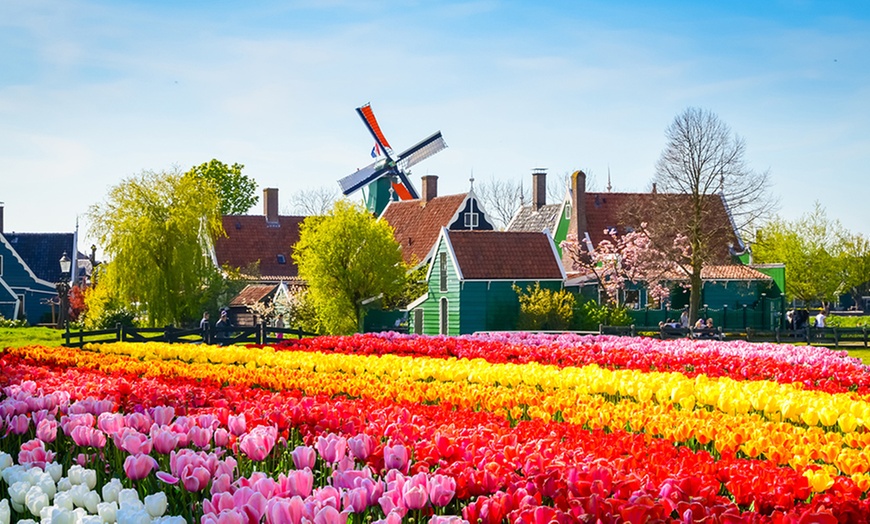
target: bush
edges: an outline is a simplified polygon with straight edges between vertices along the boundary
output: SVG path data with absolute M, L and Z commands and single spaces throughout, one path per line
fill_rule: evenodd
M 870 326 L 870 316 L 837 316 L 831 315 L 826 318 L 826 325 L 829 327 L 840 327 L 845 328 Z
M 565 290 L 555 291 L 541 288 L 538 282 L 531 285 L 524 291 L 516 285 L 512 287 L 518 295 L 520 306 L 520 311 L 517 328 L 525 330 L 542 330 L 563 331 L 569 329 L 572 323 L 574 311 L 575 299 L 573 294 Z
M 597 331 L 600 325 L 617 326 L 626 326 L 631 325 L 633 321 L 627 310 L 623 307 L 615 307 L 605 304 L 599 305 L 595 300 L 588 300 L 580 305 L 579 312 L 576 316 L 577 321 L 574 326 L 579 330 L 590 331 Z
M 7 319 L 0 314 L 0 327 L 5 328 L 14 328 L 25 327 L 28 325 L 26 320 L 22 319 L 17 320 Z

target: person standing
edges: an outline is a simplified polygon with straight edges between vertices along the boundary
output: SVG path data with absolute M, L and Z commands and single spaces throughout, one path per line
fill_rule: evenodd
M 689 320 L 688 311 L 684 309 L 681 314 L 680 319 L 680 327 L 684 328 L 688 328 L 689 326 Z
M 215 323 L 216 337 L 218 340 L 219 345 L 226 345 L 227 341 L 229 337 L 229 329 L 232 325 L 228 316 L 227 310 L 222 310 L 219 320 Z
M 204 311 L 203 316 L 201 320 L 199 325 L 202 337 L 203 343 L 208 343 L 209 333 L 210 328 L 209 315 L 209 311 Z
M 275 321 L 275 326 L 273 327 L 284 329 L 285 325 L 283 318 L 283 313 L 280 313 Z M 280 342 L 283 338 L 283 334 L 282 332 L 278 332 L 276 336 L 276 337 Z
M 815 318 L 816 322 L 816 327 L 818 328 L 822 328 L 826 327 L 826 316 L 824 310 L 820 310 L 820 311 L 816 316 Z

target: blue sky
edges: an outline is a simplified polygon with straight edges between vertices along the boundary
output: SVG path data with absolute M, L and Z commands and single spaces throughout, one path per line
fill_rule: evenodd
M 529 181 L 531 168 L 546 167 L 553 176 L 584 168 L 601 191 L 610 170 L 614 191 L 646 191 L 664 143 L 664 130 L 678 113 L 692 105 L 713 111 L 747 142 L 747 163 L 757 170 L 770 170 L 774 193 L 782 200 L 781 216 L 792 219 L 811 209 L 815 200 L 849 229 L 870 235 L 870 184 L 866 183 L 870 154 L 870 6 L 864 2 L 792 1 L 531 2 L 486 0 L 462 2 L 301 1 L 293 2 L 165 2 L 0 0 L 0 201 L 5 202 L 6 231 L 70 231 L 91 205 L 102 200 L 111 186 L 143 170 L 185 169 L 213 158 L 242 164 L 261 187 L 279 187 L 282 207 L 294 190 L 330 185 L 368 162 L 372 141 L 353 109 L 369 101 L 394 149 L 401 150 L 440 129 L 450 147 L 415 167 L 413 175 L 438 174 L 440 195 L 465 191 L 472 171 L 478 182 L 495 177 Z

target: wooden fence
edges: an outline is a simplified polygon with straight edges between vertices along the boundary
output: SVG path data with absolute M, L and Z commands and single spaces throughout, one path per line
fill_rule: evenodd
M 839 347 L 841 342 L 848 342 L 861 344 L 868 348 L 868 327 L 846 328 L 822 328 L 808 327 L 798 330 L 775 329 L 771 330 L 760 330 L 749 327 L 745 329 L 724 329 L 720 327 L 711 329 L 680 328 L 652 326 L 610 326 L 600 325 L 599 334 L 605 334 L 625 336 L 652 336 L 663 339 L 686 338 L 691 338 L 725 340 L 744 340 L 752 342 L 774 342 L 778 343 L 799 342 L 821 345 Z
M 112 329 L 89 331 L 71 331 L 68 326 L 62 336 L 64 347 L 80 347 L 88 343 L 133 342 L 200 343 L 226 345 L 241 343 L 252 344 L 266 344 L 275 343 L 285 338 L 294 337 L 298 338 L 319 336 L 319 335 L 298 329 L 273 327 L 263 324 L 252 326 L 235 326 L 227 328 L 211 327 L 205 331 L 198 329 L 182 329 L 169 326 L 162 328 L 140 328 L 119 325 Z

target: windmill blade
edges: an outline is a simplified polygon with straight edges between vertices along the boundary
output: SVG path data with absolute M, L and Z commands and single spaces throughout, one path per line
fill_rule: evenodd
M 429 137 L 425 139 L 403 152 L 398 156 L 396 161 L 401 171 L 403 171 L 446 148 L 447 145 L 442 136 L 440 130 Z
M 392 149 L 382 132 L 371 108 L 370 104 L 368 103 L 356 109 L 358 114 L 375 140 L 380 146 L 388 158 L 392 152 Z
M 385 174 L 394 170 L 394 166 L 381 160 L 373 163 L 339 180 L 338 182 L 343 194 L 346 196 L 352 193 Z
M 399 195 L 401 200 L 419 199 L 419 195 L 411 182 L 402 170 L 396 170 L 399 180 L 399 184 L 394 184 L 394 188 L 398 185 L 404 186 L 405 192 L 396 189 L 397 194 Z

